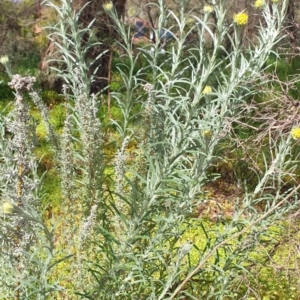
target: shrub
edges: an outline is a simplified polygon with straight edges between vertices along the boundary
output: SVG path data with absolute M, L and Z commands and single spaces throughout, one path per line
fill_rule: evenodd
M 123 87 L 111 94 L 119 107 L 117 120 L 111 120 L 118 134 L 115 140 L 116 150 L 113 158 L 106 156 L 106 148 L 111 146 L 111 136 L 106 136 L 97 114 L 102 103 L 90 92 L 93 75 L 88 73 L 90 61 L 86 55 L 94 45 L 93 33 L 89 26 L 82 28 L 78 26 L 79 15 L 73 12 L 70 2 L 63 0 L 61 6 L 47 2 L 61 17 L 59 25 L 52 28 L 52 34 L 60 38 L 56 41 L 66 68 L 57 71 L 65 81 L 64 91 L 66 115 L 61 136 L 55 132 L 46 108 L 38 94 L 33 91 L 33 78 L 14 75 L 9 83 L 16 93 L 15 109 L 5 123 L 11 132 L 12 138 L 4 138 L 2 119 L 1 160 L 2 221 L 1 230 L 3 245 L 0 259 L 7 273 L 0 286 L 1 292 L 6 298 L 31 299 L 83 298 L 88 299 L 200 299 L 234 299 L 237 295 L 236 290 L 251 273 L 249 262 L 255 249 L 259 249 L 266 230 L 282 221 L 285 215 L 297 207 L 297 192 L 300 186 L 292 186 L 288 191 L 281 191 L 284 176 L 294 169 L 290 156 L 293 143 L 290 133 L 282 132 L 279 139 L 270 141 L 273 157 L 265 162 L 264 172 L 258 175 L 257 185 L 232 203 L 232 218 L 225 218 L 222 208 L 216 216 L 213 224 L 201 218 L 195 222 L 193 218 L 200 204 L 210 200 L 204 186 L 214 178 L 208 172 L 216 158 L 216 149 L 229 134 L 233 123 L 244 117 L 240 110 L 241 105 L 253 91 L 249 83 L 260 77 L 265 62 L 280 39 L 287 2 L 273 4 L 272 12 L 267 5 L 260 11 L 265 21 L 259 29 L 256 44 L 246 48 L 243 37 L 245 15 L 228 26 L 225 21 L 226 7 L 223 1 L 213 4 L 218 23 L 210 24 L 210 10 L 206 10 L 203 18 L 195 16 L 195 24 L 192 29 L 198 33 L 199 39 L 191 48 L 187 48 L 186 15 L 177 16 L 164 8 L 163 2 L 159 1 L 160 14 L 157 35 L 163 26 L 164 18 L 172 18 L 176 24 L 176 35 L 172 48 L 164 54 L 165 59 L 160 61 L 160 42 L 140 48 L 140 54 L 147 59 L 147 64 L 136 73 L 137 57 L 133 56 L 132 46 L 127 30 L 117 17 L 113 2 L 104 4 L 105 11 L 113 21 L 123 40 L 119 44 L 126 58 L 126 65 L 118 68 Z M 47 229 L 53 224 L 43 219 L 41 179 L 37 177 L 32 140 L 34 133 L 24 98 L 27 89 L 33 101 L 41 111 L 46 133 L 55 154 L 61 186 L 61 205 L 58 215 L 62 216 L 54 230 Z M 232 50 L 221 62 L 218 57 L 229 27 L 233 27 Z M 256 296 L 252 287 L 245 285 L 241 296 Z M 205 36 L 212 40 L 213 49 L 206 49 Z M 190 231 L 194 239 L 188 240 Z M 197 236 L 204 240 L 198 244 Z M 135 107 L 141 107 L 136 114 Z

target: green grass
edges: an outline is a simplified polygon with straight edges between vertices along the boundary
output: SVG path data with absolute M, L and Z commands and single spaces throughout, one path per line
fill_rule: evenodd
M 298 75 L 300 70 L 300 61 L 298 56 L 293 57 L 291 58 L 287 56 L 282 55 L 282 56 L 278 58 L 275 54 L 272 54 L 267 61 L 267 66 L 269 66 L 267 70 L 267 73 L 275 73 L 278 77 L 279 80 L 288 82 L 294 76 Z M 288 89 L 288 94 L 296 100 L 298 100 L 300 96 L 300 81 L 298 80 L 293 87 Z M 272 84 L 275 89 L 279 91 L 280 91 L 280 85 L 277 83 L 273 82 Z

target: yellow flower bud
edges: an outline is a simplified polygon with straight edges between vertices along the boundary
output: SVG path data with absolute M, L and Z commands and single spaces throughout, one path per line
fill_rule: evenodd
M 262 8 L 265 4 L 265 1 L 263 0 L 256 0 L 254 4 L 254 7 L 258 8 Z
M 214 9 L 213 8 L 211 5 L 205 5 L 203 9 L 204 13 L 208 13 L 206 14 L 212 13 Z
M 212 90 L 211 86 L 205 86 L 205 87 L 202 92 L 204 95 L 207 94 L 211 93 L 212 91 Z
M 4 202 L 2 205 L 2 212 L 5 214 L 9 214 L 13 212 L 14 208 L 14 206 L 9 202 Z
M 105 3 L 104 2 L 103 7 L 105 11 L 109 11 L 113 9 L 113 3 L 110 1 Z
M 207 138 L 211 138 L 212 136 L 212 132 L 209 130 L 204 130 L 202 133 L 203 137 Z
M 4 65 L 8 63 L 9 59 L 7 55 L 3 55 L 5 56 L 1 56 L 0 59 L 0 63 Z

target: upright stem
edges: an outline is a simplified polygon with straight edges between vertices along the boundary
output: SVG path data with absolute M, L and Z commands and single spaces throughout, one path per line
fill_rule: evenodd
M 17 201 L 16 205 L 20 207 L 22 206 L 22 202 L 21 198 L 23 193 L 23 178 L 24 168 L 23 163 L 21 158 L 24 157 L 24 145 L 21 145 L 19 151 L 18 169 L 17 186 Z M 20 247 L 20 241 L 21 229 L 18 223 L 16 226 L 16 240 L 15 247 L 16 249 Z M 20 281 L 17 281 L 16 286 L 16 295 L 15 300 L 20 300 Z M 19 275 L 21 274 L 20 263 L 20 255 L 19 253 L 16 257 L 17 269 L 17 274 Z M 18 94 L 16 98 L 19 101 L 23 101 L 22 95 Z M 23 121 L 19 114 L 17 115 L 18 119 L 18 123 L 21 124 Z

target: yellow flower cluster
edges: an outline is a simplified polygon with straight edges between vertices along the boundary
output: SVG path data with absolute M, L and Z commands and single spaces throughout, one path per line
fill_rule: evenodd
M 212 13 L 214 9 L 213 8 L 211 5 L 205 5 L 203 9 L 204 13 Z
M 212 90 L 211 86 L 205 86 L 205 88 L 204 88 L 202 93 L 205 95 L 206 94 L 208 94 L 212 92 Z
M 103 4 L 103 6 L 104 10 L 107 11 L 111 11 L 113 8 L 113 3 L 110 1 Z
M 2 205 L 2 212 L 5 214 L 9 214 L 13 212 L 14 206 L 9 202 L 4 202 Z
M 291 131 L 291 135 L 293 139 L 298 140 L 300 139 L 300 129 L 298 126 L 297 128 L 293 128 Z
M 240 26 L 245 25 L 247 24 L 248 20 L 248 14 L 241 12 L 237 14 L 234 14 L 233 19 L 236 24 Z
M 256 0 L 254 4 L 254 7 L 258 8 L 262 8 L 265 4 L 265 1 L 263 0 Z

